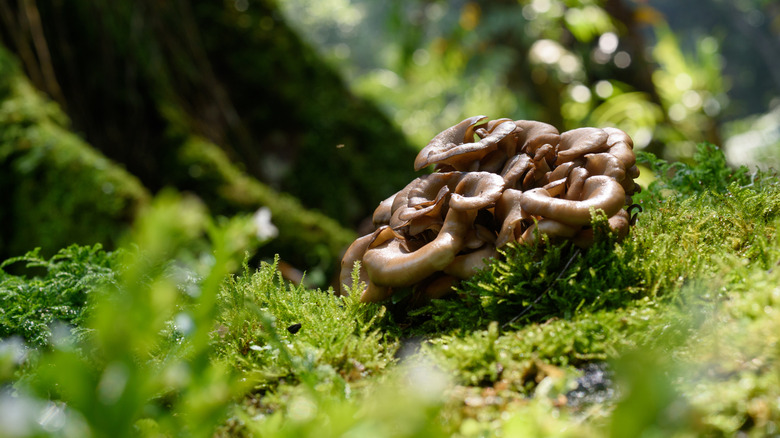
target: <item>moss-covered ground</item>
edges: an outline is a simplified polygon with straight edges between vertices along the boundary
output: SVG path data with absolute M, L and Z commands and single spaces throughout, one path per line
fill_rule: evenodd
M 0 275 L 0 298 L 6 311 L 0 313 L 0 413 L 2 429 L 12 436 L 59 435 L 69 436 L 174 435 L 303 437 L 354 436 L 390 437 L 483 436 L 770 436 L 780 433 L 780 185 L 775 174 L 728 168 L 719 149 L 701 144 L 694 165 L 669 164 L 643 154 L 639 160 L 656 179 L 635 199 L 643 208 L 629 237 L 620 243 L 603 231 L 598 243 L 587 251 L 548 241 L 536 247 L 514 247 L 457 290 L 455 296 L 410 311 L 403 296 L 385 304 L 360 304 L 355 297 L 337 298 L 333 292 L 293 285 L 282 279 L 274 262 L 253 268 L 242 262 L 257 247 L 250 217 L 211 220 L 200 202 L 170 194 L 159 196 L 137 222 L 129 241 L 111 255 L 96 248 L 71 247 L 49 261 L 34 255 L 6 262 Z

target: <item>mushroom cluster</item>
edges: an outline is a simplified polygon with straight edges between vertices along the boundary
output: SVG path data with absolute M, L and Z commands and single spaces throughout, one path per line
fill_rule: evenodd
M 586 248 L 592 241 L 591 214 L 598 209 L 607 215 L 610 228 L 621 238 L 627 235 L 630 223 L 629 212 L 633 194 L 641 189 L 633 180 L 638 176 L 632 140 L 625 132 L 614 128 L 580 128 L 561 133 L 551 125 L 536 121 L 503 119 L 491 120 L 484 116 L 474 116 L 437 134 L 417 156 L 414 165 L 416 172 L 432 164 L 436 172 L 421 176 L 381 203 L 373 214 L 374 232 L 359 238 L 348 248 L 342 260 L 340 280 L 342 295 L 351 289 L 354 262 L 360 261 L 360 281 L 366 284 L 361 296 L 363 303 L 386 300 L 397 288 L 414 287 L 417 296 L 427 299 L 441 297 L 449 293 L 456 282 L 470 277 L 497 253 L 497 249 L 511 242 L 530 243 L 544 233 L 552 239 L 570 239 L 575 244 Z

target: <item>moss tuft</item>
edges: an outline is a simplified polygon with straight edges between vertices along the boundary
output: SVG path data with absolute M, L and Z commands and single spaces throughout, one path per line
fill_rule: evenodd
M 55 104 L 47 100 L 27 82 L 10 56 L 0 47 L 0 190 L 4 195 L 6 208 L 0 209 L 0 253 L 8 256 L 21 254 L 40 246 L 44 254 L 52 254 L 59 249 L 73 243 L 84 244 L 101 243 L 107 247 L 114 247 L 131 222 L 140 207 L 148 202 L 149 195 L 137 179 L 95 151 L 67 128 L 67 119 Z

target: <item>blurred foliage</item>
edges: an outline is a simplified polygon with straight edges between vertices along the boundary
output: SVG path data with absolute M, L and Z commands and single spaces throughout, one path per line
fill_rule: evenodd
M 0 47 L 0 189 L 4 194 L 4 207 L 0 209 L 0 255 L 18 255 L 39 246 L 49 255 L 71 243 L 115 245 L 118 238 L 129 225 L 139 208 L 148 201 L 149 194 L 136 178 L 98 153 L 69 130 L 68 120 L 58 107 L 35 90 L 24 77 L 12 56 Z
M 214 425 L 221 421 L 231 398 L 245 386 L 225 364 L 211 360 L 210 340 L 220 286 L 225 276 L 238 268 L 242 257 L 257 244 L 250 217 L 239 217 L 220 223 L 209 223 L 203 204 L 191 198 L 179 198 L 166 192 L 141 216 L 132 233 L 131 246 L 119 256 L 116 281 L 100 283 L 91 297 L 89 317 L 84 326 L 90 333 L 81 340 L 59 339 L 50 351 L 40 352 L 33 366 L 19 382 L 16 399 L 27 400 L 34 396 L 57 401 L 50 409 L 47 421 L 37 423 L 29 418 L 35 411 L 13 418 L 5 418 L 4 432 L 14 435 L 53 433 L 68 436 L 134 436 L 139 432 L 146 435 L 187 431 L 189 435 L 209 435 Z M 8 403 L 9 393 L 3 392 L 3 402 Z
M 725 127 L 729 137 L 724 146 L 728 155 L 729 161 L 740 165 L 757 166 L 764 168 L 780 169 L 780 105 L 776 105 L 771 111 L 765 114 L 748 117 L 728 123 Z
M 283 261 L 308 271 L 315 285 L 330 279 L 348 233 L 324 217 L 297 210 L 286 195 L 276 205 L 277 191 L 283 191 L 348 227 L 359 228 L 378 203 L 414 177 L 410 164 L 415 151 L 439 131 L 472 114 L 544 120 L 566 130 L 585 125 L 616 126 L 631 134 L 637 146 L 664 158 L 690 161 L 700 141 L 726 145 L 732 162 L 750 145 L 752 164 L 770 154 L 780 128 L 774 117 L 760 118 L 768 123 L 734 122 L 723 132 L 722 121 L 743 113 L 729 96 L 733 83 L 746 83 L 736 72 L 748 71 L 756 64 L 725 62 L 724 50 L 734 51 L 732 40 L 717 25 L 709 32 L 681 34 L 671 6 L 665 2 L 528 0 L 499 2 L 413 0 L 388 4 L 358 0 L 331 0 L 316 4 L 294 0 L 229 0 L 213 3 L 124 1 L 108 5 L 91 2 L 5 2 L 0 10 L 0 41 L 17 55 L 32 83 L 56 100 L 88 143 L 135 175 L 153 193 L 168 185 L 197 193 L 214 213 L 229 215 L 269 206 L 276 221 L 283 221 L 280 239 L 263 249 L 266 259 L 280 252 Z M 744 34 L 776 32 L 778 11 L 771 3 L 747 1 L 738 4 L 733 20 L 747 23 Z M 44 240 L 58 229 L 19 236 L 7 254 L 20 254 L 37 246 L 54 249 L 71 242 L 48 243 Z M 716 0 L 710 8 L 703 7 L 707 20 L 724 16 L 730 7 Z M 111 248 L 112 232 L 94 237 Z M 40 227 L 56 228 L 64 223 L 48 219 Z M 31 209 L 21 196 L 16 212 Z M 763 41 L 757 48 L 772 47 L 773 41 Z M 721 143 L 724 132 L 736 140 Z M 315 51 L 296 31 L 320 49 Z M 133 217 L 124 209 L 122 220 Z M 72 208 L 70 218 L 83 209 Z
M 721 101 L 724 120 L 740 119 L 762 113 L 777 105 L 776 99 L 780 94 L 780 61 L 776 56 L 780 43 L 780 8 L 775 2 L 763 0 L 741 0 L 737 1 L 715 0 L 692 0 L 682 4 L 673 0 L 653 0 L 652 5 L 663 15 L 679 37 L 682 48 L 689 53 L 716 41 L 719 54 L 717 61 L 720 66 L 721 80 L 727 88 L 727 100 Z
M 662 191 L 673 191 L 685 195 L 705 192 L 728 193 L 732 184 L 740 186 L 747 186 L 753 183 L 758 174 L 751 174 L 748 168 L 744 166 L 733 168 L 727 164 L 725 155 L 718 146 L 708 143 L 699 143 L 693 158 L 696 165 L 679 162 L 670 163 L 656 158 L 651 154 L 640 152 L 638 156 L 638 162 L 646 165 L 659 177 L 648 186 L 650 195 L 643 195 L 647 197 L 655 197 L 659 200 Z M 758 183 L 767 178 L 768 174 L 764 174 L 764 178 L 758 178 Z
M 780 10 L 769 2 L 743 1 L 736 5 L 719 0 L 697 1 L 695 7 L 667 1 L 638 2 L 625 0 L 573 1 L 552 0 L 458 1 L 415 0 L 388 5 L 360 0 L 333 0 L 315 7 L 302 0 L 282 0 L 281 5 L 291 23 L 319 47 L 332 62 L 344 69 L 354 89 L 377 100 L 420 148 L 435 134 L 463 118 L 481 113 L 489 116 L 544 120 L 563 130 L 584 126 L 616 126 L 628 132 L 639 146 L 667 159 L 690 159 L 699 141 L 721 144 L 723 121 L 768 110 L 780 92 L 780 79 L 771 73 L 774 59 L 767 54 L 779 49 L 775 36 L 780 34 Z M 742 41 L 756 41 L 753 46 L 738 43 Z M 729 63 L 720 49 L 728 50 Z M 746 81 L 751 74 L 761 80 Z M 735 83 L 737 95 L 729 97 Z M 666 22 L 673 19 L 674 31 Z M 743 91 L 751 85 L 752 95 Z M 374 33 L 376 38 L 362 37 Z

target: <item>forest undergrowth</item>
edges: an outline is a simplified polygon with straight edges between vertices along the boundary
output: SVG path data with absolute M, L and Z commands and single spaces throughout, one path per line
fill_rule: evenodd
M 0 264 L 0 429 L 10 436 L 269 436 L 273 437 L 384 436 L 402 437 L 551 436 L 765 436 L 780 433 L 780 236 L 780 184 L 775 173 L 730 168 L 718 147 L 701 143 L 692 164 L 668 163 L 641 152 L 638 160 L 655 179 L 635 199 L 642 209 L 628 238 L 619 243 L 607 232 L 604 218 L 593 219 L 598 242 L 587 251 L 545 240 L 534 246 L 511 246 L 474 278 L 461 284 L 452 297 L 410 310 L 403 296 L 381 304 L 359 304 L 357 291 L 340 298 L 331 290 L 312 289 L 283 280 L 275 259 L 250 267 L 247 261 L 259 245 L 251 217 L 213 218 L 199 200 L 168 192 L 158 196 L 142 214 L 118 251 L 72 245 L 47 260 L 35 251 Z

